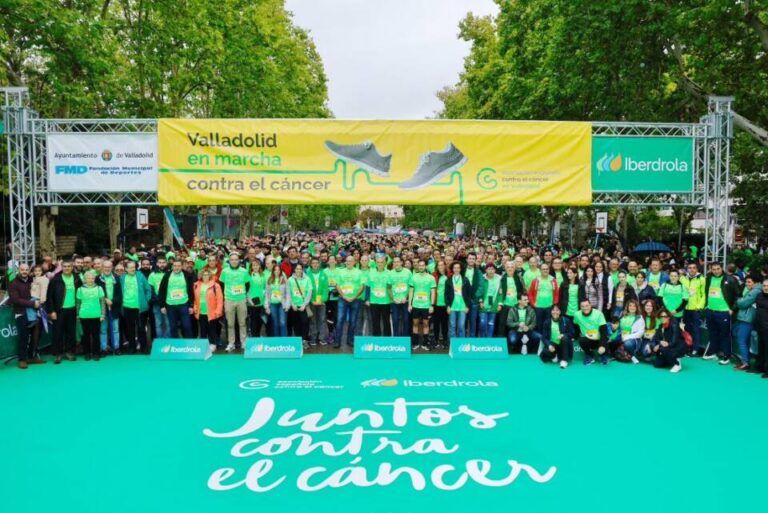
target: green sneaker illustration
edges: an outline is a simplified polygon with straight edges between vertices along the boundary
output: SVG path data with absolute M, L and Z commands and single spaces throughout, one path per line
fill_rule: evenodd
M 432 184 L 460 167 L 466 163 L 467 159 L 450 141 L 448 145 L 442 152 L 429 152 L 422 155 L 420 163 L 414 175 L 408 180 L 400 183 L 399 187 L 405 189 L 418 189 Z
M 341 144 L 337 144 L 327 139 L 325 143 L 326 148 L 337 157 L 341 159 L 352 163 L 376 175 L 384 177 L 389 177 L 389 171 L 391 160 L 391 155 L 383 156 L 379 154 L 372 142 L 366 141 L 362 143 L 345 145 Z

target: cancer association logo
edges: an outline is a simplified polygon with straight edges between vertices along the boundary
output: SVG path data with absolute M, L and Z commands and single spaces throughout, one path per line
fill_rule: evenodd
M 372 379 L 361 382 L 362 387 L 393 387 L 398 385 L 398 380 L 393 378 L 389 379 Z
M 248 390 L 258 390 L 267 388 L 270 384 L 270 379 L 249 379 L 251 380 L 246 380 L 240 383 L 239 386 L 241 389 Z
M 622 167 L 622 158 L 621 154 L 606 153 L 598 160 L 596 165 L 599 172 L 618 172 Z
M 170 353 L 172 350 L 172 345 L 169 344 L 162 347 L 161 352 L 166 353 Z
M 108 149 L 104 149 L 101 155 L 102 160 L 107 162 L 111 160 L 113 156 L 112 152 Z
M 470 352 L 471 350 L 471 345 L 469 344 L 463 344 L 458 346 L 458 351 L 461 352 Z

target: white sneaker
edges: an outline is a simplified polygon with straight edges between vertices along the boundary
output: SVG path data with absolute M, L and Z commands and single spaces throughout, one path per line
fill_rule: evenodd
M 226 352 L 230 352 L 234 351 L 235 347 L 234 345 L 227 345 L 225 349 Z
M 214 344 L 209 344 L 209 352 L 211 353 L 215 353 L 216 349 L 216 345 Z
M 670 370 L 671 373 L 677 373 L 681 371 L 682 369 L 682 367 L 680 363 L 678 363 L 674 365 Z
M 711 353 L 704 356 L 703 357 L 704 360 L 714 360 L 718 359 L 718 355 L 716 354 Z
M 558 363 L 559 359 L 556 355 L 553 359 L 553 363 Z
M 633 355 L 631 359 L 632 363 L 635 364 L 639 364 L 639 361 L 636 356 Z
M 424 345 L 422 345 L 421 348 L 424 351 L 429 352 L 430 350 L 430 348 L 428 346 Z
M 562 360 L 561 362 L 560 360 L 560 368 L 563 369 L 567 368 L 568 366 L 568 362 L 566 360 Z
M 521 353 L 523 355 L 527 355 L 528 353 L 528 351 L 527 344 L 523 343 L 525 344 L 522 344 Z

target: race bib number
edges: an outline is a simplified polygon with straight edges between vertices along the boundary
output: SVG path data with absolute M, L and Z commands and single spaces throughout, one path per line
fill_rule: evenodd
M 506 297 L 509 298 L 514 298 L 516 295 L 514 290 L 508 289 L 506 293 Z
M 245 287 L 242 285 L 236 285 L 231 287 L 231 292 L 233 295 L 237 295 L 244 294 L 245 292 Z
M 598 335 L 598 330 L 593 330 L 595 329 L 591 330 L 586 330 L 586 334 L 587 338 L 594 340 L 597 339 Z
M 646 329 L 644 334 L 645 338 L 653 338 L 653 337 L 655 334 L 656 330 Z
M 624 293 L 623 291 L 621 292 L 617 292 L 616 299 L 617 297 L 617 301 L 622 302 L 623 302 L 624 298 Z
M 709 297 L 715 298 L 719 298 L 722 297 L 721 289 L 719 288 L 710 288 L 709 293 Z
M 401 294 L 407 291 L 407 285 L 403 284 L 397 284 L 395 287 L 395 292 Z
M 696 295 L 696 288 L 689 288 L 688 290 L 690 298 Z
M 186 292 L 180 289 L 176 289 L 171 291 L 171 299 L 174 300 L 180 300 L 186 298 Z
M 351 295 L 353 291 L 353 286 L 351 285 L 345 285 L 341 287 L 341 289 L 342 293 L 346 295 Z
M 386 295 L 386 290 L 382 288 L 375 288 L 373 292 L 374 296 L 377 298 L 384 298 Z
M 271 295 L 272 300 L 275 301 L 281 301 L 282 299 L 282 291 L 278 289 L 279 290 L 272 290 Z
M 415 301 L 424 302 L 428 300 L 428 297 L 426 292 L 416 292 L 414 296 Z

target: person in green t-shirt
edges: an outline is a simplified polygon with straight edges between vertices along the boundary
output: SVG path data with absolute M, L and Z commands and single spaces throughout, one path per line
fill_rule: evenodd
M 96 280 L 96 284 L 104 290 L 105 294 L 106 316 L 100 327 L 100 352 L 105 355 L 108 349 L 115 355 L 120 355 L 120 315 L 122 307 L 122 292 L 119 279 L 113 273 L 113 262 L 107 259 L 102 262 L 101 269 L 101 273 Z
M 336 273 L 338 268 L 337 263 L 338 261 L 336 255 L 329 255 L 327 260 L 326 267 L 323 271 L 326 276 L 328 289 L 328 298 L 326 303 L 327 331 L 328 332 L 327 339 L 329 343 L 335 339 L 335 329 L 337 316 L 339 296 L 337 288 L 337 282 Z
M 703 358 L 709 360 L 718 359 L 718 353 L 722 350 L 722 357 L 719 364 L 725 365 L 729 364 L 732 350 L 731 331 L 731 318 L 739 292 L 739 286 L 737 281 L 734 277 L 724 273 L 722 266 L 719 262 L 710 264 L 710 272 L 706 278 L 705 284 L 706 306 L 705 314 L 710 343 Z
M 385 256 L 381 255 L 375 258 L 376 268 L 369 272 L 365 291 L 366 303 L 370 308 L 372 323 L 372 335 L 389 337 L 392 333 L 391 327 L 390 310 L 390 305 L 392 301 L 392 295 L 390 279 L 390 272 L 385 268 L 386 262 Z
M 194 294 L 192 277 L 185 274 L 182 269 L 182 264 L 180 260 L 175 260 L 172 264 L 171 272 L 165 274 L 160 283 L 158 296 L 162 313 L 168 316 L 170 336 L 175 339 L 178 335 L 177 326 L 181 324 L 181 331 L 184 338 L 192 338 L 191 317 L 193 313 L 193 304 Z
M 501 295 L 501 279 L 496 273 L 496 269 L 494 265 L 489 263 L 485 267 L 485 273 L 482 279 L 480 288 L 479 313 L 479 326 L 478 337 L 483 338 L 494 337 L 494 332 L 496 315 L 501 309 L 500 299 Z
M 436 298 L 433 319 L 433 333 L 437 349 L 442 349 L 447 344 L 449 339 L 448 326 L 448 317 L 446 299 L 446 288 L 449 280 L 446 270 L 446 264 L 444 260 L 438 260 L 436 266 L 436 272 L 434 276 L 436 279 Z
M 219 280 L 224 292 L 224 313 L 227 325 L 228 342 L 225 351 L 230 352 L 236 349 L 239 333 L 239 343 L 244 346 L 247 335 L 247 296 L 251 278 L 248 272 L 240 263 L 240 256 L 236 253 L 232 253 L 229 258 L 229 266 L 225 266 L 220 275 Z
M 608 365 L 607 352 L 607 345 L 608 339 L 607 324 L 603 313 L 596 309 L 594 309 L 588 299 L 584 299 L 580 304 L 580 311 L 574 315 L 574 323 L 580 330 L 579 344 L 585 356 L 584 365 L 591 365 L 594 361 L 593 352 L 596 348 L 600 357 L 600 360 L 603 365 Z
M 310 268 L 306 273 L 312 284 L 313 293 L 309 306 L 311 312 L 309 332 L 310 345 L 315 345 L 319 342 L 322 346 L 327 344 L 328 328 L 326 316 L 327 312 L 326 303 L 328 302 L 329 294 L 328 271 L 321 268 L 321 261 L 316 255 L 310 258 Z
M 302 263 L 297 263 L 290 278 L 288 279 L 289 299 L 290 308 L 289 313 L 289 326 L 291 326 L 295 335 L 301 337 L 305 348 L 309 347 L 309 325 L 308 308 L 313 296 L 313 287 L 310 278 L 305 275 Z
M 471 303 L 471 286 L 467 278 L 462 275 L 462 265 L 458 262 L 452 263 L 452 275 L 447 282 L 445 293 L 447 308 L 447 312 L 449 316 L 449 338 L 460 338 L 466 336 L 466 318 L 469 312 L 469 306 Z
M 149 348 L 146 327 L 148 316 L 149 305 L 152 295 L 152 290 L 143 274 L 137 271 L 135 262 L 129 261 L 125 265 L 126 273 L 120 277 L 120 283 L 123 294 L 123 318 L 125 326 L 125 337 L 130 352 L 135 353 L 137 349 L 137 338 L 140 350 L 149 355 Z
M 46 309 L 48 310 L 49 318 L 53 323 L 53 338 L 52 351 L 55 356 L 54 364 L 60 364 L 63 355 L 68 361 L 76 361 L 75 348 L 77 319 L 76 302 L 76 291 L 81 285 L 80 279 L 74 272 L 73 261 L 69 260 L 61 263 L 61 273 L 55 275 L 50 283 Z
M 393 260 L 392 269 L 389 274 L 389 285 L 391 292 L 391 313 L 393 328 L 393 335 L 398 337 L 407 336 L 409 332 L 408 319 L 408 295 L 412 272 L 403 266 L 403 261 L 401 257 L 397 256 Z
M 269 273 L 263 269 L 260 260 L 254 258 L 249 273 L 249 286 L 247 298 L 247 305 L 249 324 L 250 336 L 255 337 L 261 337 L 262 328 L 265 324 L 265 320 L 266 314 L 264 310 L 266 302 L 266 283 L 269 276 Z
M 100 323 L 105 319 L 105 295 L 103 290 L 95 284 L 95 275 L 89 272 L 85 274 L 85 284 L 76 291 L 77 314 L 83 328 L 83 336 L 81 342 L 86 361 L 92 359 L 98 361 L 100 357 L 100 348 L 99 337 Z
M 412 343 L 414 350 L 419 348 L 429 351 L 426 341 L 429 331 L 429 320 L 434 311 L 434 306 L 436 298 L 436 288 L 437 284 L 434 277 L 426 272 L 426 262 L 423 260 L 418 260 L 416 264 L 416 272 L 412 275 L 409 287 L 408 308 L 412 318 L 412 328 L 413 338 Z
M 361 298 L 365 289 L 363 278 L 361 271 L 357 269 L 355 259 L 352 255 L 347 255 L 344 269 L 337 269 L 336 273 L 337 289 L 339 296 L 336 327 L 334 347 L 340 348 L 344 332 L 345 324 L 347 328 L 347 342 L 351 347 L 354 343 L 355 330 L 361 303 Z
M 572 325 L 562 314 L 560 307 L 557 304 L 552 307 L 550 317 L 545 324 L 543 328 L 541 344 L 542 348 L 540 355 L 542 362 L 546 363 L 559 361 L 561 369 L 566 369 L 573 356 L 573 340 Z

